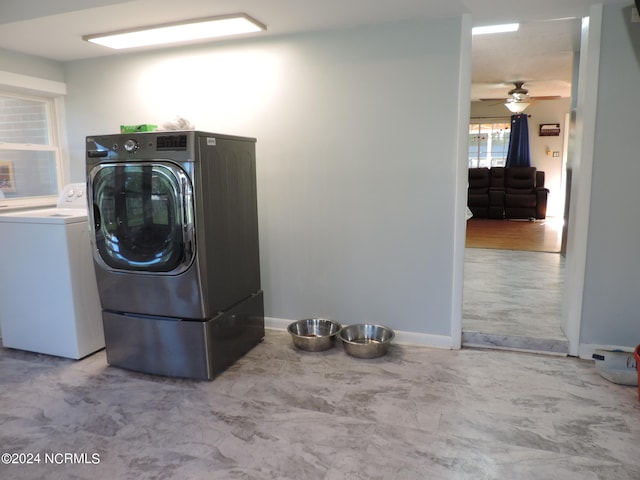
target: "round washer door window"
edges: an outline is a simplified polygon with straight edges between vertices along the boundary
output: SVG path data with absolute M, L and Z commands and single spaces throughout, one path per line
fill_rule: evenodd
M 98 261 L 104 266 L 114 270 L 175 274 L 180 273 L 188 268 L 194 257 L 193 218 L 193 200 L 191 183 L 185 172 L 177 165 L 166 163 L 108 163 L 97 166 L 90 174 L 90 193 L 92 224 Z

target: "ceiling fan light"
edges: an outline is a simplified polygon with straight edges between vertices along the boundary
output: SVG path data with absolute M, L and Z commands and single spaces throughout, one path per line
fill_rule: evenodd
M 530 105 L 530 102 L 518 101 L 509 101 L 505 103 L 505 105 L 511 112 L 516 114 L 521 113 Z

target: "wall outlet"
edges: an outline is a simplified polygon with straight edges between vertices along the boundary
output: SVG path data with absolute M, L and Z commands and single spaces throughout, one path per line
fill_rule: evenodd
M 558 151 L 554 151 L 553 153 L 553 157 L 558 157 L 560 156 L 560 152 Z

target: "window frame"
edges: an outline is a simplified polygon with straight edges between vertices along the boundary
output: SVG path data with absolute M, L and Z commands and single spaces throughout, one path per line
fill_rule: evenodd
M 471 127 L 474 126 L 486 125 L 492 125 L 491 133 L 488 134 L 489 136 L 495 131 L 493 127 L 496 125 L 508 125 L 508 130 L 510 135 L 511 121 L 510 117 L 477 117 L 475 118 L 471 118 L 469 122 L 469 135 L 472 135 L 471 131 Z M 480 166 L 480 159 L 479 155 L 472 160 L 469 154 L 471 144 L 469 144 L 467 149 L 468 163 L 468 168 L 476 168 Z M 493 157 L 487 157 L 491 159 L 488 167 L 501 166 L 501 165 L 494 164 Z M 506 154 L 508 150 L 508 142 L 507 145 L 507 150 L 504 158 L 506 163 Z M 476 163 L 472 166 L 472 161 Z M 488 151 L 487 154 L 492 153 Z M 475 133 L 480 135 L 481 133 Z M 479 154 L 480 149 L 478 151 Z
M 64 83 L 7 72 L 0 71 L 0 95 L 26 100 L 41 102 L 45 104 L 49 140 L 49 144 L 4 143 L 0 142 L 0 150 L 39 151 L 53 152 L 55 157 L 55 163 L 57 182 L 55 194 L 35 197 L 0 198 L 0 209 L 7 210 L 54 206 L 57 202 L 60 190 L 67 183 L 68 161 L 68 151 L 66 137 L 64 129 L 64 97 L 66 93 L 66 87 Z

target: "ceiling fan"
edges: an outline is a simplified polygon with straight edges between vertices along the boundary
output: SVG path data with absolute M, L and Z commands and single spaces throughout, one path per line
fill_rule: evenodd
M 553 100 L 561 98 L 559 95 L 545 96 L 538 96 L 532 97 L 528 95 L 529 90 L 523 87 L 525 81 L 513 81 L 514 88 L 508 91 L 508 98 L 503 98 L 481 99 L 483 101 L 494 101 L 502 103 L 504 100 L 504 104 L 512 113 L 521 113 L 530 105 L 539 100 Z

